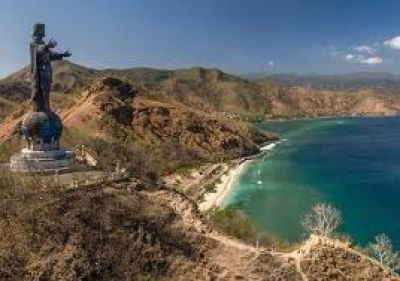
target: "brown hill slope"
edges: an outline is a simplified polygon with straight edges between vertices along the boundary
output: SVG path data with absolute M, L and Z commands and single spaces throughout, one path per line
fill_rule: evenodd
M 104 70 L 96 70 L 83 67 L 67 61 L 61 61 L 54 64 L 53 80 L 54 80 L 53 90 L 60 92 L 70 92 L 89 84 L 94 78 L 112 76 L 130 81 L 131 83 L 144 86 L 158 92 L 158 94 L 174 98 L 182 103 L 204 111 L 223 111 L 247 115 L 257 114 L 259 115 L 264 113 L 264 99 L 259 95 L 258 86 L 238 77 L 224 73 L 216 69 L 193 68 L 189 69 L 173 70 L 159 70 L 147 68 L 136 68 L 121 70 L 110 69 Z M 18 82 L 28 88 L 29 74 L 29 68 L 26 67 L 20 71 L 11 75 L 0 82 L 0 84 L 6 84 Z
M 85 85 L 98 75 L 99 71 L 81 66 L 68 61 L 58 61 L 53 64 L 53 90 L 59 92 L 68 92 L 77 88 L 79 88 Z M 30 75 L 29 72 L 29 65 L 17 72 L 10 75 L 0 82 L 4 84 L 12 82 L 16 83 L 17 82 L 26 87 L 29 88 Z
M 30 95 L 30 86 L 29 67 L 25 67 L 17 72 L 12 74 L 4 79 L 0 80 L 0 120 L 9 115 L 17 108 L 23 107 L 24 102 L 27 101 Z M 97 71 L 88 68 L 82 67 L 67 61 L 62 61 L 54 63 L 53 80 L 54 80 L 53 91 L 65 93 L 72 93 L 80 90 L 80 88 L 90 82 L 96 75 Z
M 275 139 L 277 137 L 261 133 L 249 124 L 227 119 L 190 109 L 179 103 L 169 104 L 151 100 L 143 96 L 142 87 L 132 87 L 130 84 L 114 78 L 100 78 L 84 89 L 81 95 L 77 96 L 76 101 L 67 108 L 56 106 L 66 128 L 63 140 L 67 147 L 74 147 L 80 144 L 85 144 L 93 149 L 98 155 L 102 163 L 114 163 L 119 160 L 138 176 L 142 176 L 148 172 L 155 176 L 161 173 L 168 172 L 182 166 L 205 162 L 213 162 L 253 154 L 259 151 L 258 145 L 264 142 Z M 26 111 L 26 107 L 6 119 L 0 127 L 0 138 L 4 141 L 17 134 L 21 120 Z M 141 168 L 148 169 L 145 173 Z
M 205 220 L 197 210 L 196 204 L 181 194 L 164 187 L 149 188 L 134 181 L 127 181 L 113 184 L 65 190 L 49 186 L 45 187 L 35 182 L 31 185 L 21 184 L 21 178 L 11 183 L 4 181 L 4 174 L 0 183 L 0 280 L 7 280 L 165 280 L 280 280 L 284 281 L 319 280 L 399 280 L 383 267 L 355 251 L 338 243 L 331 245 L 314 243 L 311 238 L 299 248 L 290 253 L 283 253 L 250 246 L 224 236 L 208 227 Z
M 141 96 L 137 89 L 132 89 L 130 85 L 114 78 L 106 78 L 98 80 L 84 90 L 81 98 L 68 110 L 61 114 L 66 127 L 78 129 L 92 136 L 96 136 L 111 141 L 123 141 L 128 143 L 134 141 L 143 143 L 147 146 L 155 147 L 167 143 L 178 145 L 186 149 L 198 159 L 215 160 L 222 158 L 230 158 L 253 154 L 259 150 L 256 145 L 274 138 L 258 131 L 248 124 L 209 115 L 195 110 L 191 110 L 184 106 L 176 103 L 173 105 L 151 100 Z
M 231 114 L 237 114 L 245 118 L 266 117 L 278 117 L 283 116 L 290 117 L 313 116 L 351 115 L 390 115 L 399 114 L 400 100 L 397 92 L 392 87 L 386 88 L 365 88 L 359 87 L 352 90 L 329 91 L 317 90 L 301 87 L 292 87 L 282 86 L 270 80 L 254 82 L 215 69 L 195 68 L 175 70 L 161 70 L 146 68 L 96 70 L 83 67 L 66 61 L 54 64 L 54 91 L 70 93 L 80 89 L 84 86 L 90 84 L 95 78 L 112 76 L 147 88 L 151 97 L 167 102 L 175 101 L 195 109 L 208 112 L 218 112 L 224 115 Z M 27 96 L 28 67 L 0 81 L 0 93 L 7 98 L 18 97 L 23 98 Z M 2 91 L 2 86 L 6 85 L 8 90 Z
M 391 116 L 400 114 L 400 96 L 390 92 L 387 92 L 381 89 L 359 89 L 353 92 L 337 91 L 321 91 L 298 87 L 283 87 L 272 89 L 270 84 L 261 84 L 262 90 L 265 94 L 268 106 L 267 107 L 268 117 L 272 118 L 283 117 L 314 117 L 337 116 L 353 116 L 376 115 L 387 115 Z

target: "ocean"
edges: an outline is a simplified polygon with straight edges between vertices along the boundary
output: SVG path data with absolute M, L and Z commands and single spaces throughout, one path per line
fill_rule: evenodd
M 395 248 L 400 251 L 400 118 L 347 118 L 345 119 L 327 119 L 265 122 L 256 124 L 259 128 L 278 133 L 284 141 L 259 159 L 249 163 L 235 182 L 231 192 L 224 200 L 222 205 L 239 209 L 247 214 L 260 235 L 276 235 L 290 242 L 295 242 L 304 239 L 305 235 L 300 223 L 301 218 L 316 202 L 327 202 L 342 211 L 343 223 L 339 231 L 349 235 L 356 245 L 363 246 L 372 241 L 376 234 L 385 233 L 391 238 Z

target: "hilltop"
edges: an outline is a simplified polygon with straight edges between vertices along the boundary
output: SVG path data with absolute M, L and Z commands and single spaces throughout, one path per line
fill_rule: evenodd
M 400 97 L 398 90 L 400 83 L 400 79 L 397 75 L 382 73 L 363 73 L 348 75 L 271 75 L 262 79 L 250 80 L 226 73 L 217 69 L 195 68 L 172 70 L 162 70 L 147 68 L 113 69 L 98 70 L 84 67 L 67 61 L 55 63 L 54 72 L 54 92 L 59 93 L 64 93 L 71 96 L 78 93 L 97 78 L 114 77 L 145 88 L 147 96 L 160 102 L 171 103 L 176 102 L 190 108 L 204 112 L 246 120 L 251 120 L 267 118 L 277 118 L 370 115 L 397 115 L 400 111 Z M 29 95 L 29 80 L 28 67 L 0 81 L 0 106 L 5 109 L 3 115 L 9 113 L 8 108 L 15 109 L 21 101 L 25 100 Z
M 258 91 L 258 87 L 246 80 L 236 76 L 225 73 L 217 69 L 196 68 L 173 70 L 161 70 L 148 68 L 114 69 L 96 70 L 77 65 L 67 61 L 62 61 L 54 63 L 54 72 L 53 77 L 54 83 L 53 90 L 56 92 L 70 93 L 87 85 L 96 78 L 106 77 L 110 76 L 128 81 L 136 85 L 141 85 L 155 92 L 155 94 L 161 97 L 167 97 L 168 100 L 174 99 L 188 106 L 192 106 L 197 109 L 209 112 L 228 112 L 246 115 L 249 114 L 262 114 L 264 109 L 263 100 Z M 26 97 L 26 93 L 29 92 L 29 69 L 26 67 L 21 70 L 11 75 L 0 81 L 0 85 L 16 85 L 17 82 L 20 87 L 15 89 L 15 93 L 20 93 L 20 97 Z

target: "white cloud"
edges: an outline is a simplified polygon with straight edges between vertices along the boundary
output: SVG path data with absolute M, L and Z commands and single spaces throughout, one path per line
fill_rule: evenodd
M 271 61 L 267 61 L 269 62 L 267 63 L 270 68 L 271 66 L 271 68 L 275 66 L 275 65 L 274 61 L 270 60 Z
M 355 59 L 356 56 L 353 54 L 347 54 L 348 55 L 344 56 L 344 59 L 347 60 L 351 61 L 351 60 Z
M 354 50 L 359 53 L 370 54 L 371 54 L 375 53 L 376 49 L 367 45 L 360 45 L 362 46 L 355 47 Z
M 373 57 L 365 58 L 361 60 L 360 59 L 360 63 L 367 64 L 381 64 L 383 63 L 383 59 L 380 57 L 377 56 Z
M 388 40 L 384 41 L 384 43 L 383 44 L 394 49 L 400 49 L 400 36 L 395 36 L 397 37 L 394 37 Z
M 380 57 L 379 56 L 367 57 L 363 55 L 359 54 L 348 54 L 344 56 L 344 59 L 348 61 L 353 62 L 364 64 L 381 64 L 383 63 L 383 59 Z
M 349 48 L 346 52 L 342 52 L 340 57 L 344 60 L 348 62 L 360 64 L 373 65 L 383 64 L 383 59 L 381 55 L 381 48 L 382 44 L 389 45 L 393 47 L 398 45 L 397 49 L 400 49 L 400 36 L 398 36 L 382 43 L 376 41 L 370 44 L 366 45 L 360 45 Z

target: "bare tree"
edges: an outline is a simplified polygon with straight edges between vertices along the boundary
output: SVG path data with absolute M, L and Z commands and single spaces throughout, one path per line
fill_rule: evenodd
M 342 220 L 340 211 L 332 206 L 328 204 L 324 203 L 318 203 L 312 207 L 311 211 L 304 216 L 301 223 L 305 230 L 313 234 L 320 235 L 328 237 L 337 229 L 340 224 Z
M 371 255 L 380 262 L 387 266 L 393 271 L 400 270 L 400 258 L 399 253 L 394 251 L 391 241 L 386 234 L 380 234 L 375 237 L 375 241 L 369 245 L 368 249 Z

